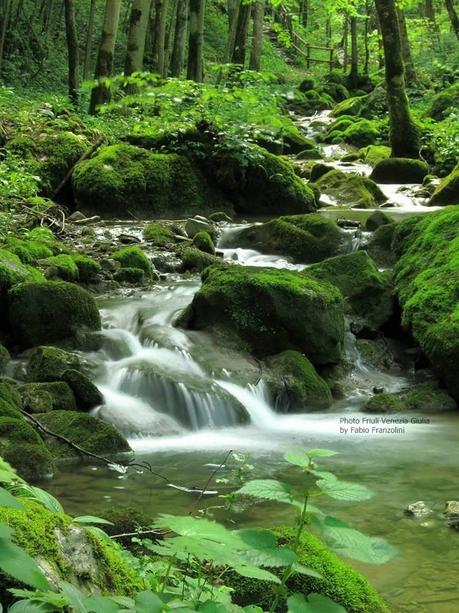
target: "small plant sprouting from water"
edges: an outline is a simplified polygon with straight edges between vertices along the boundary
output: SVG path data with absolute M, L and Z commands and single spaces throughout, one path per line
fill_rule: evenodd
M 266 583 L 272 597 L 268 613 L 285 610 L 291 613 L 345 613 L 345 609 L 324 595 L 289 593 L 288 580 L 295 574 L 303 574 L 317 580 L 323 577 L 315 570 L 300 563 L 299 550 L 304 532 L 313 528 L 332 549 L 348 557 L 375 564 L 384 563 L 394 555 L 395 549 L 382 539 L 366 536 L 335 518 L 326 515 L 312 503 L 322 495 L 339 500 L 358 502 L 370 498 L 372 494 L 366 487 L 340 480 L 332 473 L 319 468 L 317 460 L 334 456 L 335 452 L 323 449 L 307 451 L 291 450 L 284 455 L 285 460 L 303 473 L 299 493 L 287 483 L 271 479 L 250 480 L 241 485 L 253 468 L 244 455 L 236 455 L 236 464 L 223 483 L 240 487 L 228 497 L 231 507 L 237 501 L 266 501 L 289 505 L 296 514 L 296 528 L 288 546 L 279 546 L 276 534 L 266 529 L 230 529 L 206 517 L 183 516 L 161 515 L 151 528 L 157 540 L 133 538 L 141 553 L 136 555 L 120 548 L 98 527 L 88 527 L 126 557 L 129 564 L 145 582 L 146 589 L 132 598 L 116 595 L 87 597 L 78 588 L 62 580 L 57 591 L 52 588 L 32 558 L 14 542 L 14 533 L 6 526 L 0 526 L 0 569 L 32 589 L 11 589 L 12 594 L 19 600 L 8 609 L 8 613 L 31 611 L 90 613 L 149 613 L 173 611 L 208 613 L 266 613 L 258 605 L 239 607 L 232 602 L 232 589 L 224 585 L 229 576 L 237 575 Z M 0 505 L 26 511 L 20 499 L 31 498 L 55 512 L 61 509 L 58 501 L 38 488 L 27 486 L 2 464 L 1 477 L 6 489 L 0 488 Z M 104 520 L 89 515 L 73 521 L 82 524 L 103 524 Z M 1 554 L 3 548 L 7 549 L 8 557 Z

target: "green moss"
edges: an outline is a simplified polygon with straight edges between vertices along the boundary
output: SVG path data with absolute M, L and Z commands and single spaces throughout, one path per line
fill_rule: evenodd
M 73 185 L 77 203 L 81 209 L 92 213 L 97 212 L 106 217 L 117 215 L 127 217 L 130 213 L 142 218 L 175 214 L 194 214 L 215 209 L 220 210 L 227 208 L 221 195 L 211 190 L 198 167 L 186 157 L 173 154 L 154 153 L 128 144 L 119 144 L 100 148 L 94 157 L 78 164 L 73 174 Z M 174 199 L 170 198 L 170 193 L 174 193 Z
M 333 166 L 325 164 L 325 163 L 320 162 L 318 163 L 313 165 L 311 169 L 310 180 L 310 181 L 315 182 L 317 182 L 320 177 L 321 177 L 332 170 L 333 170 Z
M 348 208 L 374 208 L 386 201 L 386 197 L 374 181 L 368 178 L 359 176 L 349 173 L 345 173 L 337 169 L 333 169 L 322 176 L 316 181 L 322 191 L 337 202 L 337 204 Z
M 424 383 L 396 393 L 384 393 L 373 396 L 365 403 L 362 410 L 366 412 L 377 413 L 400 412 L 432 412 L 451 411 L 457 409 L 457 404 L 451 396 L 434 384 L 430 383 Z
M 301 538 L 300 545 L 298 551 L 299 561 L 303 566 L 314 569 L 324 577 L 320 579 L 294 573 L 287 582 L 288 594 L 299 593 L 303 594 L 318 593 L 327 596 L 344 607 L 348 613 L 389 613 L 389 610 L 381 598 L 364 577 L 343 562 L 316 537 L 307 531 Z M 268 610 L 273 600 L 274 590 L 273 584 L 245 578 L 234 574 L 226 579 L 224 583 L 234 587 L 233 600 L 236 604 L 243 606 L 254 604 Z M 295 531 L 290 528 L 280 528 L 275 530 L 281 544 L 288 546 L 293 542 Z M 287 611 L 285 601 L 278 609 L 279 613 Z M 273 573 L 281 574 L 281 570 L 271 569 Z
M 350 126 L 354 124 L 356 120 L 355 117 L 342 116 L 332 122 L 328 128 L 326 133 L 330 133 L 336 130 L 341 131 L 341 132 L 345 130 Z
M 348 312 L 357 316 L 359 322 L 362 327 L 373 331 L 379 329 L 391 316 L 393 308 L 392 288 L 389 280 L 385 274 L 379 272 L 373 260 L 363 251 L 358 251 L 328 259 L 308 268 L 308 273 L 319 279 L 327 281 L 339 288 L 345 298 Z
M 372 235 L 366 247 L 369 254 L 379 266 L 386 267 L 392 267 L 396 259 L 392 249 L 392 241 L 395 228 L 395 223 L 390 224 L 384 225 L 376 229 Z
M 365 229 L 369 231 L 373 232 L 382 226 L 387 225 L 392 223 L 392 220 L 387 214 L 380 210 L 377 210 L 370 214 L 365 223 Z
M 282 137 L 283 141 L 283 152 L 290 155 L 290 154 L 294 155 L 306 150 L 313 150 L 317 147 L 314 141 L 305 136 L 297 130 L 292 130 L 292 131 L 284 133 Z
M 9 289 L 18 284 L 27 281 L 45 281 L 44 276 L 37 270 L 23 264 L 18 256 L 4 249 L 0 249 L 0 299 L 3 302 Z
M 70 386 L 65 381 L 56 381 L 54 382 L 32 383 L 24 385 L 21 391 L 24 409 L 32 413 L 42 413 L 51 410 L 69 410 L 73 411 L 77 410 L 77 405 L 75 396 Z
M 183 250 L 182 261 L 182 268 L 183 272 L 190 271 L 200 272 L 209 266 L 218 266 L 222 267 L 226 265 L 223 260 L 215 256 L 200 250 L 195 247 L 188 246 Z
M 373 144 L 379 137 L 379 131 L 374 122 L 366 119 L 361 119 L 361 120 L 351 124 L 344 130 L 343 139 L 348 143 L 358 147 L 362 147 Z
M 357 96 L 345 100 L 336 105 L 333 111 L 333 116 L 338 117 L 345 115 L 355 116 L 359 115 L 365 101 L 366 96 Z
M 215 328 L 234 334 L 256 355 L 263 356 L 275 354 L 287 349 L 296 349 L 305 353 L 314 364 L 326 364 L 338 361 L 341 354 L 343 338 L 343 305 L 339 290 L 327 283 L 320 282 L 307 275 L 284 270 L 237 266 L 222 269 L 208 268 L 204 271 L 202 287 L 195 296 L 190 306 L 182 315 L 180 323 L 192 329 Z
M 0 372 L 1 374 L 8 363 L 11 359 L 11 357 L 8 350 L 0 343 Z
M 332 401 L 331 391 L 327 384 L 317 373 L 314 367 L 306 357 L 298 352 L 289 350 L 281 353 L 269 359 L 267 364 L 272 374 L 267 376 L 267 381 L 270 391 L 278 405 L 294 411 L 323 408 L 328 408 Z
M 0 380 L 0 402 L 2 406 L 1 414 L 4 416 L 18 417 L 18 412 L 22 407 L 21 396 L 16 385 L 14 385 L 5 380 Z
M 143 269 L 135 267 L 123 267 L 115 273 L 114 278 L 117 281 L 121 283 L 138 284 L 142 284 L 145 280 L 145 272 Z
M 38 415 L 37 419 L 50 430 L 67 438 L 88 451 L 98 454 L 114 454 L 125 451 L 129 451 L 130 447 L 125 439 L 116 429 L 113 425 L 86 413 L 70 411 L 51 411 L 53 412 Z M 55 457 L 62 458 L 79 456 L 78 452 L 66 444 L 52 437 L 45 437 L 45 443 Z
M 442 180 L 435 190 L 429 202 L 430 205 L 438 205 L 442 206 L 447 205 L 454 205 L 459 204 L 459 162 L 458 162 L 452 172 Z
M 81 282 L 88 283 L 94 280 L 101 271 L 102 270 L 100 264 L 90 257 L 85 255 L 80 254 L 76 254 L 71 256 L 77 268 L 78 272 L 78 277 Z
M 33 283 L 23 283 L 13 288 L 9 293 L 9 320 L 15 338 L 22 347 L 31 347 L 72 337 L 82 329 L 99 330 L 101 325 L 99 312 L 95 302 L 93 296 L 79 286 L 63 282 Z
M 56 256 L 50 257 L 45 261 L 45 264 L 55 270 L 55 276 L 61 278 L 62 280 L 71 282 L 79 280 L 79 270 L 74 260 L 70 255 L 61 254 Z
M 194 235 L 192 242 L 193 246 L 203 252 L 208 253 L 215 256 L 215 246 L 212 238 L 209 233 L 204 231 L 201 231 Z
M 394 250 L 400 258 L 395 267 L 395 284 L 402 310 L 402 324 L 409 329 L 446 384 L 449 391 L 455 398 L 459 398 L 459 381 L 457 374 L 459 367 L 459 213 L 458 207 L 449 207 L 440 211 L 409 219 L 396 225 L 393 241 Z
M 146 275 L 151 275 L 153 269 L 151 260 L 147 257 L 140 247 L 136 246 L 130 246 L 128 247 L 124 247 L 112 254 L 112 258 L 120 263 L 123 268 L 135 268 L 142 269 Z
M 25 479 L 30 479 L 34 480 L 48 476 L 53 472 L 53 466 L 52 457 L 49 452 L 45 447 L 42 440 L 35 430 L 19 415 L 16 417 L 0 417 L 0 455 L 16 469 L 19 475 Z
M 255 249 L 264 253 L 285 255 L 291 258 L 296 262 L 305 263 L 317 262 L 340 252 L 344 246 L 346 237 L 334 221 L 319 214 L 301 215 L 280 217 L 263 224 L 254 225 L 238 233 L 238 244 L 243 247 Z
M 391 184 L 406 183 L 422 183 L 423 179 L 428 173 L 428 167 L 426 163 L 420 160 L 404 158 L 391 158 L 381 160 L 375 165 L 370 178 L 379 183 L 387 183 Z
M 441 121 L 447 117 L 452 112 L 456 110 L 459 106 L 459 83 L 455 83 L 455 84 L 439 93 L 433 98 L 429 108 L 426 113 L 427 116 L 437 121 Z
M 390 157 L 391 153 L 391 148 L 383 145 L 372 145 L 359 149 L 359 159 L 361 159 L 368 164 L 374 167 L 377 163 Z
M 174 233 L 169 227 L 162 223 L 158 222 L 154 222 L 147 225 L 144 230 L 143 235 L 144 239 L 153 243 L 156 247 L 165 246 L 172 243 L 175 243 L 176 241 Z
M 303 79 L 298 87 L 299 91 L 304 93 L 309 91 L 315 89 L 315 83 L 313 78 L 307 77 Z
M 32 240 L 44 242 L 53 242 L 56 240 L 52 230 L 47 227 L 42 226 L 38 226 L 27 232 L 26 238 Z
M 79 357 L 76 355 L 55 347 L 45 347 L 38 347 L 32 354 L 27 365 L 27 380 L 34 382 L 52 382 L 61 379 L 65 372 L 70 369 L 81 370 L 81 363 Z
M 78 408 L 80 410 L 89 410 L 103 403 L 103 396 L 99 390 L 86 375 L 75 369 L 69 369 L 64 372 L 62 376 L 63 380 L 69 385 L 76 399 Z
M 51 257 L 53 254 L 52 250 L 44 243 L 34 240 L 23 240 L 15 238 L 8 239 L 7 247 L 11 252 L 17 255 L 24 264 L 32 264 L 37 262 L 37 260 Z
M 349 91 L 344 84 L 334 83 L 327 83 L 319 89 L 320 91 L 328 95 L 336 102 L 341 102 L 346 99 L 350 97 Z

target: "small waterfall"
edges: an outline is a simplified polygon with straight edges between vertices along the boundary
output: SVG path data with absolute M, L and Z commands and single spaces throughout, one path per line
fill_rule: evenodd
M 245 407 L 250 417 L 251 421 L 254 425 L 263 429 L 272 429 L 277 427 L 279 421 L 277 416 L 270 406 L 269 394 L 265 384 L 262 380 L 256 385 L 250 385 L 247 387 L 242 387 L 234 383 L 226 381 L 217 381 L 218 385 L 229 392 L 233 396 Z

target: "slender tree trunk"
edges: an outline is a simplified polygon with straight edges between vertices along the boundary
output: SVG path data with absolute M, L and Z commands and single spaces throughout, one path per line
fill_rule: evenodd
M 151 0 L 134 0 L 131 11 L 128 34 L 127 47 L 124 72 L 127 77 L 134 72 L 138 72 L 142 71 L 146 36 L 150 12 Z
M 434 22 L 435 22 L 435 9 L 433 0 L 425 0 L 424 5 L 424 12 L 425 16 L 429 21 Z
M 250 60 L 250 69 L 252 70 L 259 71 L 261 66 L 261 56 L 263 40 L 263 29 L 264 13 L 265 9 L 264 0 L 256 0 L 253 12 L 253 36 Z
M 168 22 L 166 29 L 165 46 L 165 75 L 169 74 L 168 73 L 171 60 L 172 50 L 175 34 L 175 30 L 177 18 L 178 4 L 179 0 L 172 0 L 173 3 Z
M 166 26 L 167 11 L 168 5 L 168 0 L 156 0 L 156 5 L 154 34 L 153 55 L 153 71 L 164 77 L 165 75 L 165 48 Z
M 404 67 L 402 57 L 400 34 L 395 4 L 395 0 L 375 0 L 383 41 L 385 61 L 385 73 L 390 125 L 390 139 L 393 157 L 403 157 L 418 158 L 420 145 L 418 132 L 410 114 L 409 103 L 405 88 Z
M 308 24 L 309 12 L 309 0 L 301 0 L 299 7 L 300 11 L 299 17 L 301 25 L 305 28 L 307 28 Z
M 203 82 L 203 46 L 204 28 L 205 6 L 205 0 L 190 0 L 189 27 L 188 61 L 187 74 L 187 79 L 199 82 Z
M 68 79 L 69 97 L 74 106 L 78 106 L 79 72 L 79 53 L 75 14 L 74 0 L 65 0 L 65 16 L 66 34 L 68 54 Z
M 178 0 L 176 22 L 173 47 L 172 52 L 170 68 L 170 74 L 174 77 L 179 77 L 182 71 L 184 64 L 188 18 L 188 0 Z
M 54 4 L 54 0 L 50 0 L 46 5 L 46 11 L 44 11 L 43 28 L 43 33 L 45 36 L 48 34 L 51 22 L 52 13 L 53 13 Z
M 369 70 L 370 53 L 369 44 L 370 19 L 371 16 L 369 0 L 365 0 L 365 13 L 364 36 L 364 59 L 363 74 L 368 76 Z
M 345 73 L 347 72 L 348 60 L 348 41 L 349 21 L 348 16 L 345 12 L 343 24 L 343 69 Z
M 356 89 L 358 84 L 358 56 L 357 33 L 357 17 L 354 15 L 350 17 L 351 48 L 351 67 L 349 77 L 349 83 L 352 89 Z
M 86 38 L 85 51 L 83 71 L 83 79 L 87 79 L 89 77 L 92 47 L 94 29 L 96 6 L 97 0 L 91 0 L 89 13 L 87 34 Z
M 0 35 L 0 78 L 2 73 L 2 66 L 4 54 L 6 38 L 6 34 L 7 32 L 10 13 L 11 5 L 11 0 L 6 0 Z
M 403 9 L 398 7 L 396 8 L 400 31 L 401 47 L 402 57 L 405 68 L 405 79 L 407 84 L 413 84 L 416 80 L 416 75 L 412 58 L 405 15 Z
M 240 0 L 228 0 L 228 18 L 229 22 L 228 27 L 228 35 L 226 47 L 225 52 L 225 62 L 227 63 L 231 62 L 233 56 L 236 36 L 240 8 L 241 4 Z
M 239 11 L 239 15 L 236 33 L 234 50 L 232 58 L 232 62 L 241 66 L 244 67 L 245 63 L 247 39 L 252 6 L 249 4 L 241 4 Z
M 121 7 L 121 0 L 106 0 L 104 21 L 97 61 L 95 73 L 95 79 L 101 79 L 111 75 L 113 68 L 113 60 Z M 103 84 L 99 83 L 92 91 L 90 106 L 90 113 L 94 114 L 98 106 L 108 101 L 110 97 L 109 89 Z
M 446 7 L 448 12 L 451 23 L 453 30 L 454 31 L 457 38 L 459 39 L 459 18 L 454 6 L 452 0 L 445 0 Z

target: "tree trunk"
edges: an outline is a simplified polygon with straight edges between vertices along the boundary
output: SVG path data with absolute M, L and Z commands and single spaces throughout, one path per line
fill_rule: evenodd
M 1 30 L 0 37 L 0 78 L 2 73 L 2 66 L 4 54 L 5 44 L 11 6 L 11 0 L 6 0 L 6 4 L 3 17 Z
M 369 0 L 365 0 L 365 15 L 364 38 L 364 59 L 363 74 L 368 76 L 369 70 L 369 66 L 370 54 L 369 43 L 370 21 L 371 14 L 370 13 L 370 7 Z
M 95 79 L 102 79 L 111 75 L 113 67 L 113 60 L 121 7 L 121 0 L 106 0 L 104 20 L 96 67 L 95 74 Z M 109 90 L 103 83 L 99 83 L 92 91 L 90 105 L 90 113 L 94 114 L 97 107 L 109 100 L 110 96 Z
M 149 18 L 151 3 L 152 0 L 134 0 L 131 11 L 129 25 L 124 74 L 128 76 L 134 72 L 138 72 L 142 71 L 146 36 Z
M 446 7 L 447 9 L 452 26 L 453 30 L 455 33 L 457 38 L 459 39 L 459 18 L 454 6 L 452 0 L 445 0 Z
M 231 62 L 233 56 L 236 36 L 238 22 L 239 16 L 239 12 L 241 4 L 240 0 L 228 0 L 228 18 L 229 22 L 228 27 L 228 36 L 227 43 L 225 51 L 225 62 L 227 63 Z
M 407 84 L 413 84 L 416 80 L 416 75 L 412 58 L 405 15 L 403 9 L 398 7 L 396 8 L 400 31 L 401 47 L 402 57 L 405 68 L 405 78 Z
M 249 4 L 244 4 L 240 5 L 234 48 L 232 59 L 232 63 L 237 64 L 243 67 L 245 66 L 246 48 L 250 18 L 252 6 Z
M 203 82 L 203 44 L 204 28 L 205 6 L 205 0 L 190 0 L 189 31 L 188 57 L 187 78 L 198 82 Z
M 74 0 L 64 0 L 65 4 L 65 17 L 66 35 L 68 54 L 68 85 L 69 97 L 74 106 L 78 106 L 79 71 L 79 52 L 75 16 L 75 11 Z
M 351 48 L 351 67 L 349 77 L 349 84 L 352 89 L 357 89 L 358 83 L 358 56 L 357 33 L 357 17 L 354 15 L 350 17 Z
M 188 9 L 189 5 L 188 0 L 178 0 L 176 22 L 170 68 L 170 74 L 174 77 L 179 77 L 182 71 L 184 64 L 188 18 Z
M 263 29 L 264 13 L 265 9 L 264 0 L 256 0 L 253 13 L 253 36 L 250 60 L 250 69 L 252 70 L 259 71 L 261 66 L 261 55 L 263 39 Z
M 96 7 L 96 0 L 91 0 L 88 22 L 87 36 L 86 38 L 85 51 L 83 71 L 83 79 L 85 80 L 89 77 L 91 58 L 93 37 Z
M 348 60 L 348 41 L 349 21 L 348 16 L 345 12 L 343 24 L 343 69 L 345 74 L 347 72 Z
M 424 12 L 425 16 L 429 21 L 434 22 L 435 22 L 435 11 L 434 4 L 433 0 L 425 0 L 424 5 Z
M 153 54 L 153 72 L 155 72 L 162 76 L 165 76 L 165 48 L 166 24 L 168 0 L 156 0 L 155 23 L 154 31 Z
M 393 157 L 401 157 L 418 158 L 420 145 L 418 132 L 410 114 L 409 103 L 405 88 L 404 67 L 402 57 L 400 34 L 395 4 L 395 0 L 375 0 L 383 41 L 385 61 L 385 74 L 390 125 L 390 140 Z
M 165 44 L 165 75 L 168 75 L 172 52 L 173 43 L 175 35 L 175 30 L 177 18 L 178 4 L 178 0 L 172 0 L 173 2 L 169 17 L 168 22 L 166 29 Z
M 300 12 L 299 16 L 301 25 L 305 28 L 307 28 L 308 24 L 309 10 L 309 0 L 301 0 L 299 7 L 300 11 Z

